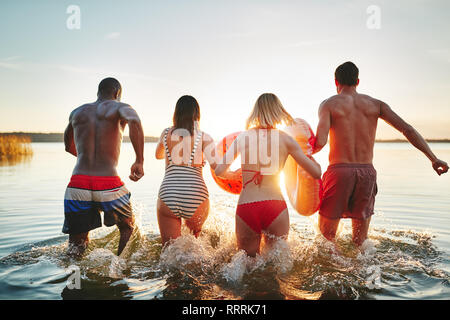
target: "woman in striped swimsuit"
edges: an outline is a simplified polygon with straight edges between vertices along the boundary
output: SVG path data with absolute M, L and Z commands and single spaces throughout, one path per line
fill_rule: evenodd
M 182 218 L 186 225 L 197 238 L 209 212 L 209 194 L 202 175 L 202 170 L 205 163 L 203 159 L 205 155 L 212 168 L 216 166 L 211 152 L 204 152 L 206 148 L 214 147 L 213 139 L 207 134 L 199 130 L 198 125 L 200 118 L 200 109 L 196 99 L 190 96 L 182 96 L 177 102 L 173 118 L 173 127 L 165 129 L 162 133 L 156 149 L 156 159 L 166 159 L 166 169 L 164 178 L 160 188 L 157 206 L 157 214 L 161 237 L 163 245 L 171 239 L 175 239 L 181 235 Z

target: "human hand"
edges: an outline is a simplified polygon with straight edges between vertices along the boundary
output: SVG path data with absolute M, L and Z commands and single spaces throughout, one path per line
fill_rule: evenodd
M 136 182 L 137 181 L 144 176 L 143 164 L 138 162 L 135 162 L 131 167 L 131 173 L 129 177 L 131 180 Z
M 436 160 L 432 162 L 433 169 L 436 171 L 439 176 L 444 173 L 448 172 L 448 170 L 449 168 L 447 163 L 439 159 L 436 159 Z

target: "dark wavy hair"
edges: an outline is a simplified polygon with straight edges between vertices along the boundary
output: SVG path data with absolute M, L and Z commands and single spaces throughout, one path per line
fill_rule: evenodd
M 175 111 L 173 117 L 173 126 L 176 128 L 183 128 L 189 131 L 192 136 L 194 133 L 194 122 L 200 120 L 200 109 L 199 105 L 197 101 L 194 97 L 187 95 L 183 95 L 185 96 L 180 97 L 176 104 Z

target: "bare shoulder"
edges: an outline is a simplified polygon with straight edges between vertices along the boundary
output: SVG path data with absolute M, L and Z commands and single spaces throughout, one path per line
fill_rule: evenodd
M 83 113 L 87 109 L 93 106 L 93 104 L 91 103 L 86 103 L 76 108 L 70 113 L 69 120 L 71 120 L 78 115 Z
M 252 128 L 247 130 L 246 130 L 239 133 L 236 138 L 237 141 L 244 140 L 245 138 L 246 137 L 255 135 L 256 131 L 256 130 Z
M 133 108 L 130 104 L 116 101 L 114 102 L 116 103 L 118 108 Z
M 85 110 L 85 109 L 93 106 L 95 104 L 91 103 L 88 103 L 84 104 L 76 108 L 71 112 L 73 113 L 77 113 L 77 112 Z
M 114 100 L 108 100 L 98 103 L 98 106 L 105 107 L 106 107 L 110 110 L 114 110 L 118 111 L 122 109 L 123 108 L 133 108 L 129 104 L 121 102 Z
M 366 94 L 358 94 L 359 99 L 362 99 L 359 101 L 363 101 L 362 105 L 366 107 L 370 107 L 370 108 L 366 110 L 371 110 L 372 114 L 380 116 L 383 112 L 383 107 L 384 105 L 388 106 L 385 103 L 380 100 Z
M 280 136 L 280 138 L 284 139 L 288 139 L 286 138 L 290 137 L 290 135 L 284 131 L 282 130 L 277 130 Z
M 238 146 L 242 146 L 243 142 L 245 142 L 245 137 L 249 136 L 250 133 L 252 129 L 247 130 L 243 131 L 238 134 L 233 142 L 234 143 L 238 145 Z
M 112 107 L 116 110 L 119 111 L 123 109 L 132 109 L 132 106 L 126 103 L 121 102 L 117 101 L 107 101 L 106 103 L 110 106 L 108 107 Z
M 358 97 L 366 101 L 374 104 L 375 105 L 379 105 L 383 102 L 382 101 L 375 98 L 369 95 L 365 94 L 358 93 Z
M 346 99 L 344 98 L 340 95 L 334 95 L 326 99 L 321 103 L 319 108 L 322 109 L 326 109 L 334 106 L 337 104 L 341 103 L 341 102 Z
M 292 136 L 285 132 L 281 130 L 278 130 L 279 134 L 280 141 L 282 141 L 288 146 L 292 145 L 292 144 L 296 143 L 296 142 Z
M 243 131 L 238 134 L 233 142 L 235 144 L 241 149 L 246 147 L 249 141 L 256 141 L 254 140 L 257 136 L 257 131 L 253 128 L 249 128 L 251 129 L 245 130 Z
M 322 114 L 326 114 L 327 112 L 331 112 L 335 107 L 341 103 L 342 103 L 342 97 L 341 97 L 338 95 L 334 95 L 323 101 L 322 102 L 319 107 L 319 115 Z
M 212 137 L 207 133 L 203 131 L 202 130 L 203 134 L 203 141 L 205 142 L 209 142 L 214 141 Z
M 120 118 L 123 120 L 130 122 L 131 121 L 140 121 L 139 117 L 135 109 L 129 104 L 116 101 L 113 101 L 114 105 L 113 110 L 118 113 Z

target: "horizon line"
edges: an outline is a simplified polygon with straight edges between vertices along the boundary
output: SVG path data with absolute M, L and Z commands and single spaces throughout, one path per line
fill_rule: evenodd
M 51 135 L 56 136 L 60 136 L 62 137 L 64 133 L 60 132 L 35 132 L 15 131 L 6 132 L 0 132 L 0 135 L 11 135 L 15 134 L 22 135 L 38 135 L 49 136 Z M 406 139 L 392 138 L 394 139 L 376 139 L 375 142 L 408 142 L 408 140 Z M 428 142 L 450 142 L 450 138 L 423 138 Z M 147 142 L 151 142 L 158 141 L 160 137 L 154 136 L 144 136 L 145 139 L 150 141 L 144 141 Z M 63 142 L 58 140 L 59 141 L 31 141 L 34 142 Z M 129 136 L 124 134 L 123 138 L 129 140 Z

